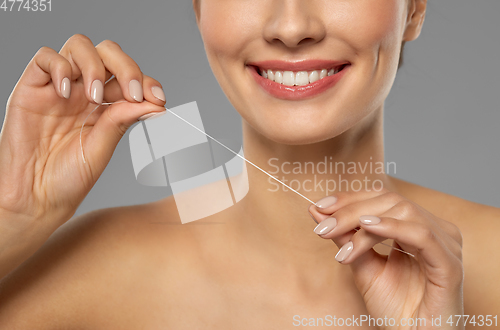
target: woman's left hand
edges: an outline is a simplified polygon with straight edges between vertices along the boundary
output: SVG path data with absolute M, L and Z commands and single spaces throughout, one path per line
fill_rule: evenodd
M 435 328 L 444 329 L 448 328 L 463 329 L 464 325 L 456 324 L 457 319 L 453 315 L 463 315 L 463 288 L 462 235 L 457 226 L 435 216 L 413 202 L 394 192 L 383 190 L 379 192 L 371 191 L 339 193 L 316 202 L 318 206 L 311 205 L 308 210 L 320 224 L 314 230 L 321 238 L 333 240 L 340 249 L 335 258 L 341 263 L 351 265 L 355 283 L 365 302 L 368 312 L 372 318 L 391 318 L 397 323 L 393 326 L 383 325 L 382 329 L 391 329 L 402 328 L 397 324 L 404 319 L 426 318 L 426 326 L 418 325 L 413 328 L 420 329 L 433 329 L 432 320 L 441 317 L 441 326 Z M 373 246 L 388 238 L 395 240 L 393 246 L 414 255 L 414 257 L 393 249 L 387 257 L 372 250 Z M 454 324 L 446 323 L 451 315 Z

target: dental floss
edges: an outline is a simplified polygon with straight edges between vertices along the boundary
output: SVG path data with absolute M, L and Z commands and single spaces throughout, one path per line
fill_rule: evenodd
M 253 166 L 273 179 L 277 181 L 305 199 L 311 203 L 317 206 L 316 203 L 311 200 L 294 189 L 284 183 L 270 174 L 253 163 L 237 153 L 214 138 L 186 120 L 175 113 L 171 111 L 165 107 L 166 111 L 168 111 L 172 114 L 205 135 L 217 143 L 245 161 Z M 109 105 L 126 102 L 128 101 L 118 101 L 120 102 L 108 103 L 103 103 L 97 106 L 92 110 L 84 121 L 81 128 L 80 135 L 80 144 L 82 156 L 84 163 L 86 163 L 83 149 L 82 136 L 82 132 L 85 124 L 88 118 L 99 106 L 104 105 Z
M 316 203 L 284 183 L 256 165 L 242 156 L 232 150 L 217 140 L 201 130 L 178 115 L 171 111 L 167 109 L 167 111 L 169 111 L 174 115 L 185 122 L 216 142 L 234 154 L 264 173 L 270 177 L 277 181 L 305 199 L 311 203 L 315 205 L 316 205 Z
M 231 149 L 220 142 L 205 132 L 170 110 L 165 107 L 166 111 L 168 111 L 172 114 L 205 135 L 226 149 L 242 159 L 273 179 L 277 181 L 289 189 L 305 199 L 316 206 L 317 204 L 305 196 L 270 174 L 242 156 L 235 152 Z M 84 121 L 81 128 L 80 133 L 80 144 L 82 157 L 85 164 L 86 162 L 83 147 L 82 139 L 82 135 L 83 129 L 87 120 L 93 112 L 103 105 L 110 105 L 127 102 L 129 102 L 125 100 L 116 102 L 108 103 L 102 103 L 97 105 L 89 114 Z M 415 256 L 408 252 L 381 242 L 377 244 L 381 244 L 411 256 L 415 258 Z M 357 232 L 358 230 L 356 227 L 355 229 Z

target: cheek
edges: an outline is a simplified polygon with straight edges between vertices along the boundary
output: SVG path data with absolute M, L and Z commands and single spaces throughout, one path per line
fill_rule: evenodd
M 265 5 L 260 6 L 264 0 L 203 0 L 200 9 L 200 16 L 199 27 L 208 61 L 214 75 L 224 93 L 236 109 L 244 109 L 243 105 L 248 98 L 245 82 L 241 78 L 247 71 L 244 60 L 256 55 L 256 49 L 262 44 L 262 25 L 266 21 Z
M 384 50 L 397 50 L 402 40 L 403 22 L 406 5 L 406 1 L 402 0 L 357 0 L 355 1 L 343 1 L 328 14 L 335 18 L 329 20 L 331 24 L 330 30 L 338 33 L 340 38 L 344 39 L 358 54 L 365 52 Z
M 256 33 L 255 28 L 261 18 L 255 10 L 255 5 L 252 5 L 252 1 L 244 0 L 203 0 L 203 4 L 200 11 L 200 32 L 202 36 L 207 54 L 207 56 L 213 56 L 227 60 L 241 58 L 248 46 L 248 42 L 253 39 L 252 35 Z

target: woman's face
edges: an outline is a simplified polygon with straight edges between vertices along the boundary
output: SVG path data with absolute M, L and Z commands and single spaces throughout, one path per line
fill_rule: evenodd
M 425 0 L 202 0 L 195 7 L 200 31 L 211 68 L 225 94 L 244 119 L 256 130 L 266 137 L 276 142 L 288 144 L 302 144 L 318 142 L 337 136 L 355 125 L 375 110 L 380 109 L 392 86 L 397 70 L 402 41 L 415 39 L 419 34 L 424 12 L 413 14 Z M 422 20 L 417 24 L 412 19 Z M 262 71 L 268 72 L 267 79 Z

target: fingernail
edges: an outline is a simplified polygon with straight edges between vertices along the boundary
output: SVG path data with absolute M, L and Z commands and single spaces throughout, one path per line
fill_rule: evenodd
M 144 120 L 150 118 L 151 118 L 158 115 L 162 115 L 167 112 L 165 111 L 163 112 L 157 112 L 146 114 L 138 118 L 138 121 Z
M 319 208 L 326 208 L 336 203 L 337 199 L 336 197 L 332 196 L 328 196 L 321 199 L 317 202 L 316 201 L 316 206 Z
M 163 89 L 157 86 L 153 86 L 151 90 L 153 95 L 158 99 L 164 102 L 166 101 L 165 95 Z
M 91 87 L 91 97 L 94 101 L 95 103 L 100 104 L 103 102 L 103 83 L 99 80 L 94 80 Z
M 314 230 L 315 233 L 319 235 L 327 234 L 328 233 L 332 230 L 334 229 L 337 224 L 337 220 L 336 219 L 332 217 L 328 217 L 319 224 L 318 224 Z
M 137 80 L 131 80 L 129 83 L 129 91 L 130 95 L 135 101 L 139 102 L 143 102 L 143 89 L 141 83 Z
M 368 225 L 374 225 L 380 223 L 381 219 L 379 217 L 368 215 L 363 215 L 362 217 L 361 215 L 359 219 L 361 223 Z
M 318 222 L 310 212 L 308 210 L 308 212 L 313 220 L 317 223 L 318 223 Z
M 342 247 L 338 252 L 335 257 L 335 258 L 338 262 L 342 262 L 343 261 L 349 256 L 353 249 L 353 245 L 352 241 L 349 241 L 349 242 L 342 246 Z
M 67 99 L 69 99 L 70 95 L 71 88 L 71 84 L 69 78 L 65 77 L 62 81 L 61 84 L 61 88 L 60 88 L 62 96 Z

